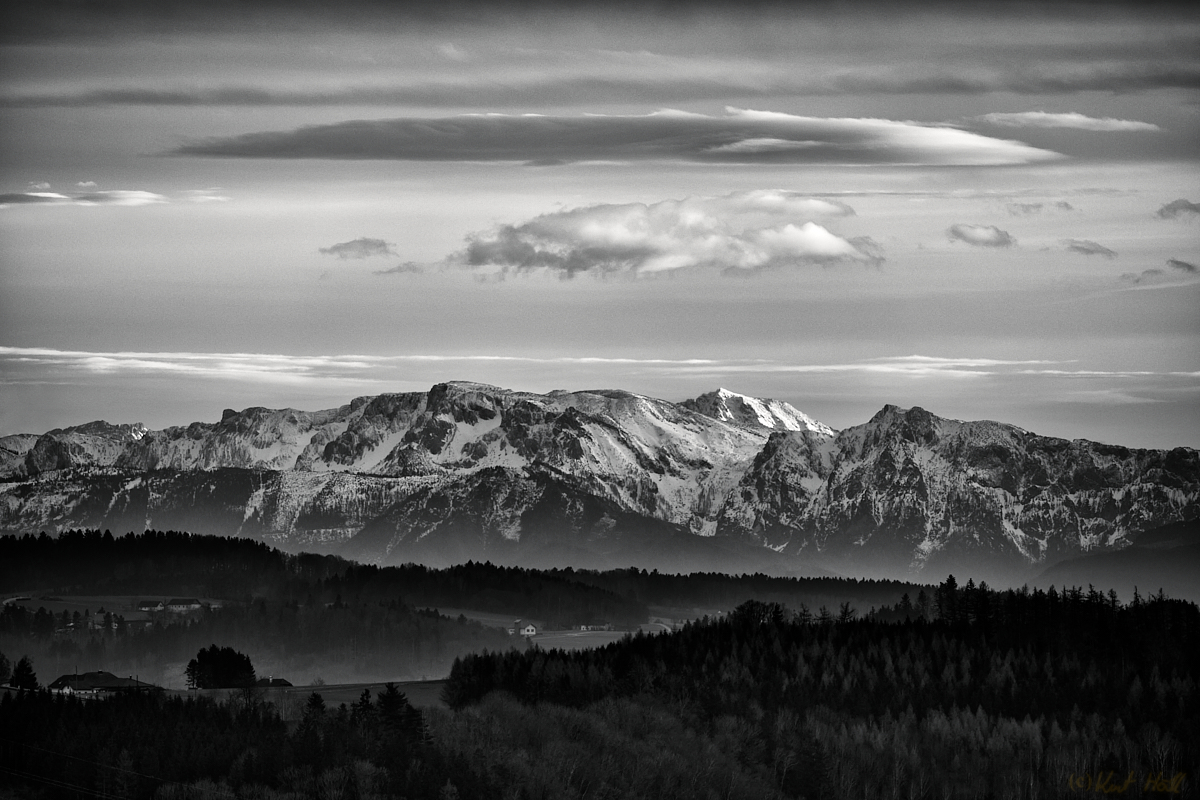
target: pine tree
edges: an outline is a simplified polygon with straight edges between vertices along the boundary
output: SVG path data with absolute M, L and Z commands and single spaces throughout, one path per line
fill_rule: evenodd
M 11 684 L 14 687 L 31 691 L 35 691 L 40 687 L 30 657 L 26 655 L 21 658 L 17 663 L 12 673 Z
M 190 688 L 245 688 L 253 686 L 255 682 L 255 672 L 249 657 L 228 647 L 220 648 L 214 644 L 207 648 L 201 649 L 195 658 L 188 663 L 185 672 Z

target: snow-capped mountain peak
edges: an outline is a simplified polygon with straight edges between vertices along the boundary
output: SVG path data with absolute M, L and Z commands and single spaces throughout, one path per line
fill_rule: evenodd
M 837 432 L 829 426 L 814 419 L 787 403 L 767 398 L 757 398 L 733 392 L 720 387 L 717 391 L 704 394 L 692 400 L 683 401 L 682 405 L 718 420 L 772 430 L 809 431 L 825 436 L 832 436 Z

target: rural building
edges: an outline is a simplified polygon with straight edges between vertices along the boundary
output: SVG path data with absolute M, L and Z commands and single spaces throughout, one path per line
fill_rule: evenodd
M 200 610 L 202 607 L 200 600 L 192 598 L 176 598 L 166 602 L 166 610 L 176 613 L 183 613 Z
M 137 602 L 137 610 L 145 612 L 159 612 L 165 610 L 165 603 L 161 600 L 145 600 Z
M 157 690 L 159 687 L 131 678 L 120 678 L 106 671 L 87 672 L 63 675 L 46 687 L 52 692 L 90 697 L 95 697 L 120 692 L 146 691 Z
M 290 687 L 294 685 L 285 679 L 281 678 L 269 677 L 257 680 L 254 685 L 257 688 L 267 688 Z
M 538 634 L 537 626 L 531 622 L 526 622 L 519 619 L 514 621 L 513 626 L 508 629 L 509 635 L 533 636 Z

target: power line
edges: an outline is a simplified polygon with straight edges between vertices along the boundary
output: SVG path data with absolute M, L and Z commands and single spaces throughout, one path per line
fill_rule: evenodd
M 58 757 L 70 759 L 93 766 L 139 777 L 162 784 L 169 784 L 186 788 L 190 785 L 108 764 L 37 746 L 0 737 L 0 742 L 18 746 L 37 751 Z M 63 783 L 62 788 L 71 788 L 100 797 L 112 797 L 85 788 Z M 237 798 L 236 794 L 210 789 L 208 794 L 219 794 L 226 797 Z M 55 780 L 34 775 L 24 776 L 48 783 Z M 0 767 L 8 771 L 16 773 L 8 767 Z
M 17 742 L 9 739 L 0 739 L 5 743 L 39 751 L 51 755 L 74 760 L 97 767 L 123 772 L 152 780 L 170 782 L 157 777 L 148 775 L 116 766 L 105 764 L 99 762 L 21 742 Z
M 42 783 L 55 788 L 67 789 L 106 800 L 121 800 L 115 796 L 67 782 L 14 769 L 0 764 L 0 771 L 6 772 L 23 779 Z

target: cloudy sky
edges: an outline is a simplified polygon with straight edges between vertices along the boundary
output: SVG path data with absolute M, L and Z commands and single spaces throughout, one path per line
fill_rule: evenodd
M 1200 12 L 1175 4 L 804 4 L 654 4 L 440 3 L 412 11 L 367 3 L 6 3 L 0 23 L 0 436 L 104 419 L 160 426 L 219 418 L 222 407 L 333 407 L 360 395 L 424 389 L 441 380 L 473 380 L 532 391 L 619 387 L 678 401 L 718 387 L 785 400 L 836 428 L 864 422 L 884 404 L 919 405 L 945 417 L 999 419 L 1045 434 L 1145 447 L 1200 446 Z

